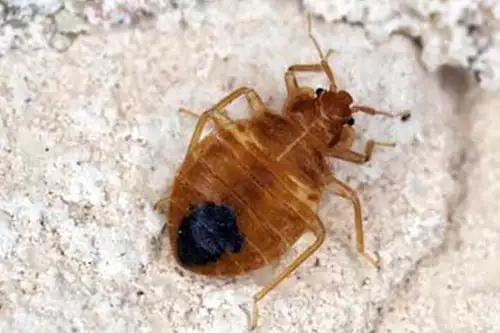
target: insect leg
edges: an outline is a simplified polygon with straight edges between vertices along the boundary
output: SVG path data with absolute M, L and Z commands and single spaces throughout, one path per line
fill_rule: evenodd
M 258 94 L 255 90 L 247 87 L 240 87 L 228 95 L 216 104 L 209 109 L 212 110 L 222 109 L 231 103 L 242 95 L 246 97 L 252 112 L 252 116 L 257 116 L 267 111 L 267 109 L 265 105 Z
M 364 154 L 359 153 L 352 150 L 348 148 L 343 149 L 340 147 L 334 147 L 328 154 L 328 156 L 341 159 L 350 162 L 358 164 L 364 164 L 370 161 L 374 148 L 377 144 L 379 146 L 394 147 L 396 143 L 390 142 L 382 142 L 370 140 L 365 144 L 365 150 Z
M 325 56 L 320 48 L 319 43 L 312 33 L 312 29 L 311 18 L 310 14 L 307 15 L 308 29 L 308 33 L 309 37 L 312 41 L 320 57 L 321 61 L 319 64 L 298 64 L 290 66 L 285 74 L 285 81 L 287 86 L 287 90 L 289 94 L 293 91 L 298 87 L 297 81 L 295 76 L 295 72 L 319 72 L 323 71 L 329 79 L 330 83 L 330 91 L 336 91 L 337 89 L 333 72 L 327 61 L 328 57 L 333 53 L 333 49 L 329 49 Z
M 351 201 L 354 207 L 355 219 L 356 240 L 357 248 L 358 252 L 371 264 L 376 268 L 379 269 L 380 265 L 378 261 L 371 255 L 365 252 L 364 245 L 364 234 L 363 229 L 362 218 L 361 205 L 358 196 L 354 190 L 333 176 L 330 176 L 328 180 L 328 185 L 330 190 L 336 194 L 342 197 Z
M 250 329 L 252 330 L 256 327 L 258 320 L 258 308 L 257 303 L 261 300 L 281 282 L 286 278 L 304 262 L 308 258 L 321 246 L 324 240 L 325 236 L 325 229 L 322 223 L 318 219 L 318 223 L 317 228 L 314 232 L 317 239 L 305 250 L 289 265 L 275 278 L 275 280 L 264 287 L 253 297 L 253 308 L 251 325 Z
M 242 95 L 245 95 L 251 109 L 252 116 L 257 116 L 262 113 L 266 112 L 267 108 L 256 91 L 250 88 L 245 87 L 241 87 L 231 93 L 214 105 L 206 111 L 214 111 L 222 115 L 227 118 L 229 118 L 227 110 L 224 108 Z M 179 112 L 198 118 L 201 116 L 194 112 L 180 107 Z
M 180 112 L 195 116 L 199 118 L 188 149 L 189 154 L 194 147 L 198 143 L 205 125 L 210 118 L 215 122 L 216 126 L 220 128 L 227 124 L 234 122 L 227 114 L 227 112 L 224 108 L 236 99 L 242 95 L 246 97 L 254 116 L 258 115 L 263 112 L 266 112 L 266 108 L 259 96 L 254 90 L 246 87 L 240 87 L 225 97 L 199 116 L 194 112 L 184 109 L 180 109 Z
M 325 72 L 330 82 L 330 90 L 335 91 L 337 90 L 333 72 L 330 67 L 326 60 L 322 60 L 320 64 L 295 64 L 290 66 L 285 74 L 285 81 L 288 93 L 292 92 L 299 87 L 296 78 L 296 72 Z
M 333 149 L 341 150 L 344 149 L 350 149 L 355 139 L 356 133 L 355 134 L 355 129 L 352 127 L 343 127 L 342 129 L 340 141 L 336 144 L 334 145 Z
M 189 145 L 187 153 L 191 153 L 196 144 L 198 144 L 204 128 L 207 122 L 211 119 L 215 123 L 216 127 L 220 128 L 226 125 L 231 123 L 232 121 L 228 116 L 222 113 L 217 110 L 211 110 L 206 111 L 200 115 Z
M 293 96 L 295 92 L 298 88 L 298 83 L 296 78 L 293 72 L 289 70 L 287 72 L 286 71 L 284 76 L 285 80 L 285 84 L 288 96 Z
M 195 118 L 199 118 L 201 116 L 196 113 L 187 109 L 181 108 L 180 107 L 179 112 L 185 114 L 183 115 L 187 115 Z
M 160 210 L 163 214 L 166 210 L 165 208 L 170 201 L 170 198 L 166 197 L 159 200 L 154 204 L 153 209 L 154 210 Z
M 373 150 L 376 145 L 381 146 L 394 147 L 396 143 L 390 142 L 382 142 L 370 140 L 366 143 L 365 148 L 364 154 L 353 151 L 350 149 L 355 137 L 355 130 L 351 127 L 344 128 L 342 133 L 344 136 L 339 143 L 338 143 L 329 151 L 328 156 L 338 158 L 350 162 L 358 164 L 363 164 L 368 162 L 371 158 Z

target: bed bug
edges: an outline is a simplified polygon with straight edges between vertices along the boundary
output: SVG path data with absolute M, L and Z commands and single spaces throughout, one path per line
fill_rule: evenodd
M 353 114 L 357 112 L 392 117 L 400 116 L 364 106 L 353 105 L 353 99 L 349 93 L 337 88 L 333 72 L 327 62 L 331 49 L 324 55 L 311 30 L 311 19 L 308 15 L 308 33 L 320 57 L 318 64 L 299 64 L 290 66 L 284 76 L 288 96 L 279 115 L 270 111 L 256 91 L 247 87 L 237 89 L 204 112 L 199 117 L 184 160 L 175 177 L 170 196 L 159 200 L 154 208 L 169 215 L 165 228 L 177 263 L 184 268 L 200 275 L 222 277 L 242 275 L 270 264 L 281 256 L 306 232 L 315 233 L 315 241 L 254 296 L 251 329 L 256 328 L 258 316 L 258 303 L 318 249 L 325 239 L 325 228 L 317 213 L 321 195 L 328 190 L 352 202 L 354 210 L 357 251 L 378 269 L 379 262 L 365 251 L 360 200 L 354 190 L 333 175 L 327 159 L 332 157 L 359 164 L 368 163 L 375 145 L 394 146 L 395 143 L 368 141 L 363 154 L 350 150 L 355 137 Z M 299 86 L 296 76 L 297 72 L 323 72 L 329 80 L 328 90 Z M 238 120 L 231 119 L 225 108 L 242 95 L 247 99 L 252 117 Z M 202 139 L 202 133 L 209 120 L 214 123 L 215 129 Z M 183 113 L 199 116 L 189 110 L 181 109 Z

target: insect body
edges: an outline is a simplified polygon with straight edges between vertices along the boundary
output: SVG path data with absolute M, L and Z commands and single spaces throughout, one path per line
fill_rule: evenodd
M 242 275 L 271 263 L 287 251 L 304 233 L 312 231 L 317 239 L 273 280 L 254 296 L 254 305 L 251 329 L 257 325 L 257 303 L 320 247 L 325 237 L 325 229 L 316 212 L 322 193 L 331 191 L 351 201 L 354 206 L 357 250 L 372 264 L 378 268 L 378 262 L 364 250 L 364 245 L 360 202 L 355 191 L 334 177 L 328 162 L 330 156 L 360 164 L 368 161 L 375 145 L 394 145 L 390 143 L 367 142 L 364 154 L 352 151 L 351 146 L 354 139 L 354 112 L 398 116 L 361 106 L 355 106 L 349 93 L 337 89 L 332 71 L 327 62 L 328 53 L 324 56 L 311 32 L 309 20 L 309 33 L 322 59 L 319 64 L 291 66 L 285 74 L 285 79 L 288 95 L 281 115 L 270 112 L 256 92 L 250 88 L 242 87 L 233 92 L 200 116 L 183 163 L 176 176 L 170 196 L 157 202 L 155 208 L 168 213 L 167 230 L 171 247 L 180 266 L 196 273 L 211 276 L 231 276 Z M 330 87 L 325 90 L 298 86 L 295 74 L 300 71 L 322 71 L 329 77 Z M 250 106 L 252 117 L 236 121 L 228 116 L 224 108 L 240 96 L 245 96 Z M 202 132 L 209 119 L 215 124 L 216 130 L 201 140 Z

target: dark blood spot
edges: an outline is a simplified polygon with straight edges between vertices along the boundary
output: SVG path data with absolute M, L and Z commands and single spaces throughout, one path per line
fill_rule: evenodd
M 237 225 L 236 215 L 229 207 L 211 202 L 206 202 L 198 205 L 193 206 L 191 212 L 183 220 L 178 231 L 178 255 L 181 263 L 187 266 L 200 265 L 205 265 L 212 262 L 216 262 L 223 255 L 224 251 L 228 251 L 232 253 L 239 253 L 242 249 L 244 238 Z
M 404 123 L 405 122 L 410 119 L 411 115 L 410 113 L 407 113 L 405 114 L 401 117 L 401 119 Z

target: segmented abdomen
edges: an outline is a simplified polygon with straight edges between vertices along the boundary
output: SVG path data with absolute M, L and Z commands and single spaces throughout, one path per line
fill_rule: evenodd
M 182 219 L 188 214 L 189 206 L 208 201 L 223 204 L 233 209 L 237 217 L 237 224 L 244 238 L 242 250 L 238 253 L 225 253 L 218 261 L 204 265 L 185 267 L 197 273 L 208 275 L 239 275 L 261 267 L 271 262 L 284 253 L 309 227 L 313 228 L 318 223 L 316 214 L 309 204 L 298 197 L 303 196 L 302 190 L 276 162 L 255 151 L 251 151 L 240 142 L 230 130 L 222 130 L 213 134 L 200 143 L 193 155 L 187 157 L 177 176 L 172 189 L 168 221 L 168 231 L 171 244 L 175 251 L 177 244 L 177 230 Z M 316 196 L 313 201 L 318 202 Z

